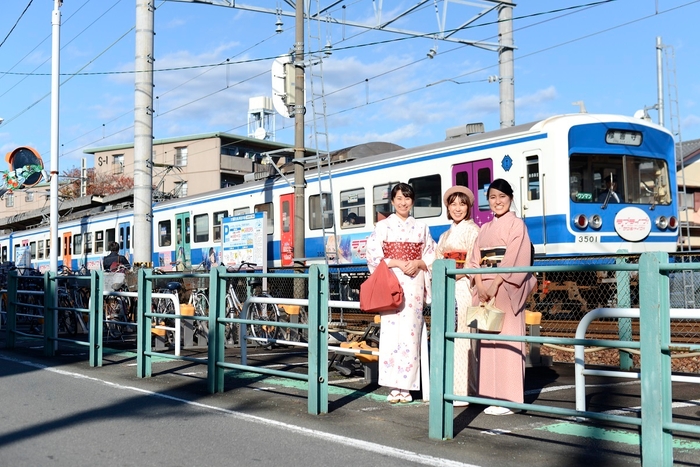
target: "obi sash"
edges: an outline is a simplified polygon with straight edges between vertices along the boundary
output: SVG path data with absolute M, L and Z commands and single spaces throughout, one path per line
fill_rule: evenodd
M 496 267 L 500 264 L 506 252 L 506 247 L 490 247 L 480 249 L 481 255 L 481 267 Z
M 422 257 L 423 243 L 421 242 L 383 242 L 382 249 L 385 258 L 407 261 L 420 259 Z
M 467 252 L 465 251 L 451 251 L 449 252 L 445 252 L 442 256 L 446 259 L 454 259 L 456 262 L 456 268 L 460 269 L 464 268 Z

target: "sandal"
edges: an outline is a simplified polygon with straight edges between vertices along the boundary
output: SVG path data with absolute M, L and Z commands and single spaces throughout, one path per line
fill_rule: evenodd
M 402 403 L 409 403 L 413 401 L 411 394 L 407 391 L 401 391 L 400 393 L 400 397 L 399 402 Z
M 401 401 L 402 397 L 401 396 L 401 391 L 398 389 L 393 389 L 387 397 L 387 401 L 392 404 L 395 404 Z

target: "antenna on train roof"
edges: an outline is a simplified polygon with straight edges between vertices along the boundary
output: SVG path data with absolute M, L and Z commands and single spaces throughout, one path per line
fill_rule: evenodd
M 587 113 L 587 111 L 585 107 L 584 101 L 580 100 L 582 101 L 578 101 L 572 102 L 571 106 L 572 105 L 578 105 L 579 107 L 579 113 Z

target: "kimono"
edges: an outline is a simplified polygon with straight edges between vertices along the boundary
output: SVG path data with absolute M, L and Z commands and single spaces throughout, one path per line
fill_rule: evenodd
M 395 312 L 381 313 L 379 352 L 379 385 L 408 391 L 420 389 L 420 349 L 422 333 L 426 333 L 423 311 L 424 297 L 429 296 L 430 284 L 430 273 L 420 269 L 414 277 L 404 275 L 400 268 L 395 267 L 390 269 L 397 277 L 404 293 L 404 301 L 401 308 Z M 435 243 L 426 224 L 410 217 L 403 221 L 395 213 L 378 222 L 366 245 L 366 261 L 369 269 L 372 273 L 381 260 L 388 263 L 390 259 L 400 259 L 407 260 L 422 259 L 429 268 L 432 264 L 435 251 Z
M 479 228 L 472 219 L 468 219 L 457 224 L 453 223 L 449 229 L 441 235 L 437 245 L 435 259 L 444 258 L 446 253 L 463 252 L 467 262 L 471 259 L 473 248 L 479 232 Z M 453 394 L 464 396 L 468 395 L 469 390 L 476 392 L 476 380 L 473 376 L 477 374 L 473 370 L 470 375 L 469 368 L 476 364 L 475 355 L 472 349 L 472 341 L 465 339 L 456 339 L 454 351 L 454 385 Z M 467 322 L 467 308 L 472 304 L 471 282 L 469 277 L 464 277 L 456 281 L 455 288 L 455 296 L 457 304 L 457 332 L 464 333 L 470 332 Z M 457 265 L 458 269 L 466 265 L 458 261 Z
M 471 268 L 492 267 L 494 272 L 481 275 L 483 285 L 487 288 L 497 275 L 498 267 L 531 266 L 531 244 L 524 222 L 511 211 L 481 226 L 469 266 Z M 478 345 L 478 396 L 520 403 L 524 402 L 525 346 L 524 342 L 500 342 L 481 340 Z M 530 273 L 499 274 L 504 279 L 495 296 L 495 306 L 506 313 L 501 334 L 508 335 L 525 335 L 526 330 L 524 309 L 527 298 L 536 285 L 536 278 Z M 479 298 L 474 287 L 472 305 L 479 305 Z

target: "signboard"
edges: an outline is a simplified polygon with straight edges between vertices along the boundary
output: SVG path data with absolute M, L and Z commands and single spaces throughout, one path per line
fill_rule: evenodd
M 222 220 L 223 233 L 222 238 L 222 261 L 224 265 L 238 267 L 243 261 L 256 264 L 260 268 L 266 271 L 267 259 L 267 212 L 258 212 L 257 213 L 231 217 L 227 217 Z

